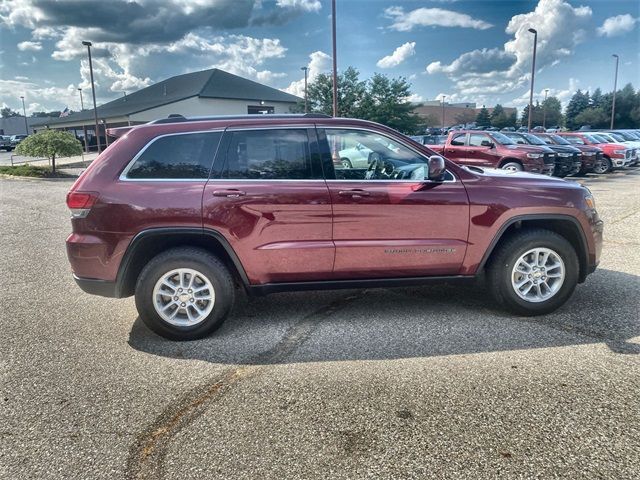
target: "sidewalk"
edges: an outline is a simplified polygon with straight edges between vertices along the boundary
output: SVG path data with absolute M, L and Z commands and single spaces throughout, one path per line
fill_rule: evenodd
M 87 168 L 90 163 L 97 158 L 98 154 L 97 152 L 90 152 L 90 153 L 77 156 L 56 158 L 56 168 L 62 172 L 72 175 L 78 176 L 83 170 Z M 50 161 L 47 159 L 12 155 L 11 159 L 14 165 L 18 165 L 26 163 L 39 167 L 50 168 Z

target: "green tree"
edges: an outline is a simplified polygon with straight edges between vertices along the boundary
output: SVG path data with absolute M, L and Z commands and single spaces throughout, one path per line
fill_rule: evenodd
M 414 106 L 406 100 L 411 95 L 410 84 L 402 77 L 391 79 L 384 75 L 375 73 L 367 84 L 366 93 L 360 105 L 359 117 L 368 120 L 377 122 L 406 133 L 417 133 L 421 120 L 419 116 L 413 112 Z
M 557 97 L 551 96 L 546 99 L 542 104 L 544 121 L 545 126 L 558 126 L 562 125 L 563 120 L 562 111 L 562 106 L 560 102 Z
M 579 128 L 580 124 L 576 121 L 576 116 L 589 107 L 590 99 L 588 92 L 584 94 L 579 88 L 569 101 L 566 110 L 566 125 L 571 129 Z
M 576 116 L 574 120 L 576 125 L 589 125 L 594 128 L 605 128 L 610 120 L 610 115 L 608 115 L 600 108 L 595 108 L 589 107 L 581 112 Z
M 600 88 L 596 88 L 592 94 L 590 99 L 591 101 L 591 106 L 594 108 L 602 107 L 603 96 L 602 92 Z
M 476 122 L 478 126 L 486 127 L 491 125 L 491 119 L 488 110 L 483 106 L 480 110 L 476 118 Z
M 514 127 L 514 129 L 517 125 L 517 110 L 514 110 L 508 117 L 508 124 L 505 126 Z
M 79 140 L 76 139 L 74 135 L 68 132 L 48 129 L 29 136 L 17 145 L 16 154 L 37 157 L 48 157 L 51 161 L 52 167 L 52 171 L 55 175 L 56 170 L 55 157 L 65 156 L 82 155 L 82 146 Z
M 14 111 L 8 107 L 4 107 L 0 110 L 0 114 L 2 118 L 15 117 L 20 115 L 18 112 Z
M 360 81 L 359 77 L 359 73 L 354 67 L 350 67 L 338 75 L 337 89 L 338 93 L 338 111 L 340 116 L 345 117 L 354 117 L 358 119 L 359 109 L 367 91 L 367 85 L 365 81 Z M 308 84 L 308 102 L 310 111 L 322 113 L 329 115 L 333 115 L 333 89 L 332 76 L 327 74 L 319 74 L 313 81 Z

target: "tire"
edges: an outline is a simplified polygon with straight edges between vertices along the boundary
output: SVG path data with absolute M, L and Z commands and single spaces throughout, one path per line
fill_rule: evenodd
M 207 336 L 220 327 L 228 315 L 234 303 L 235 293 L 232 276 L 225 265 L 215 256 L 204 250 L 192 247 L 182 247 L 169 250 L 156 256 L 144 267 L 137 280 L 135 292 L 135 301 L 138 312 L 145 325 L 159 335 L 168 339 L 181 341 L 199 339 Z M 166 307 L 164 316 L 170 316 L 176 311 L 172 321 L 163 317 L 159 312 L 161 306 Z M 173 271 L 173 277 L 167 278 Z M 183 288 L 181 294 L 177 288 Z M 168 287 L 167 283 L 176 286 Z M 160 283 L 164 278 L 165 284 Z M 195 287 L 189 289 L 187 285 Z M 203 313 L 198 314 L 198 309 Z
M 341 164 L 343 168 L 347 169 L 351 169 L 352 168 L 352 164 L 350 160 L 347 158 L 342 158 L 341 160 Z
M 489 289 L 497 302 L 513 313 L 524 316 L 531 316 L 547 314 L 556 310 L 566 302 L 573 292 L 578 282 L 579 264 L 577 255 L 573 247 L 565 238 L 554 232 L 542 229 L 531 229 L 515 233 L 498 246 L 487 269 L 487 280 Z M 526 282 L 521 291 L 526 290 L 527 286 L 532 284 L 532 280 L 528 280 L 525 275 L 516 270 L 516 266 L 520 265 L 519 261 L 527 252 L 539 250 L 544 253 L 549 250 L 557 256 L 549 255 L 544 273 L 538 270 L 532 275 L 550 275 L 546 282 L 552 286 L 548 290 L 540 284 L 538 292 L 549 293 L 549 298 L 526 299 L 517 293 L 514 283 L 522 281 Z M 536 296 L 536 288 L 532 288 L 528 295 Z M 564 272 L 564 279 L 550 277 L 556 276 Z M 559 263 L 560 267 L 552 267 L 553 263 Z M 551 263 L 554 258 L 562 260 Z M 546 279 L 546 277 L 538 277 L 538 280 Z M 528 258 L 534 258 L 532 253 Z
M 505 170 L 512 171 L 524 171 L 522 164 L 516 161 L 506 161 L 500 168 Z
M 611 172 L 613 168 L 612 169 L 612 164 L 611 159 L 605 156 L 602 159 L 601 167 L 598 169 L 599 168 L 594 169 L 594 173 L 599 174 L 603 174 Z

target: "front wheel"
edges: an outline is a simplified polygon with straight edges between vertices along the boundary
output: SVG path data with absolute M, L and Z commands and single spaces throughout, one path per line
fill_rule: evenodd
M 347 158 L 342 158 L 341 160 L 341 164 L 344 169 L 350 169 L 352 168 L 352 164 L 350 160 Z
M 142 320 L 155 333 L 172 340 L 193 340 L 207 336 L 222 324 L 232 307 L 235 293 L 232 278 L 226 266 L 217 258 L 208 252 L 197 248 L 182 247 L 169 250 L 155 257 L 145 266 L 137 280 L 135 295 L 136 306 Z
M 518 162 L 514 161 L 509 161 L 502 165 L 501 168 L 502 169 L 509 171 L 519 172 L 524 170 L 523 166 Z
M 604 174 L 610 172 L 613 168 L 611 160 L 607 157 L 603 157 L 601 163 L 597 163 L 595 169 L 594 167 L 594 172 L 598 174 Z
M 577 284 L 579 268 L 577 255 L 571 244 L 563 237 L 552 231 L 538 229 L 521 231 L 513 235 L 500 245 L 492 258 L 487 273 L 489 287 L 495 299 L 509 310 L 519 315 L 530 316 L 546 314 L 552 312 L 564 304 L 572 294 Z

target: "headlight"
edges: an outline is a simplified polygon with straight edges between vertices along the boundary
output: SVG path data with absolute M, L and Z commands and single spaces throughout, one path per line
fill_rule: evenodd
M 586 196 L 585 194 L 585 202 L 590 209 L 595 210 L 596 210 L 596 207 L 594 198 L 591 194 L 587 194 Z
M 625 155 L 625 150 L 614 150 L 614 153 L 620 155 Z
M 539 158 L 543 158 L 544 154 L 532 153 L 528 153 L 527 156 L 529 158 L 535 159 Z
M 569 153 L 559 153 L 558 156 L 561 157 L 569 157 L 572 155 Z

